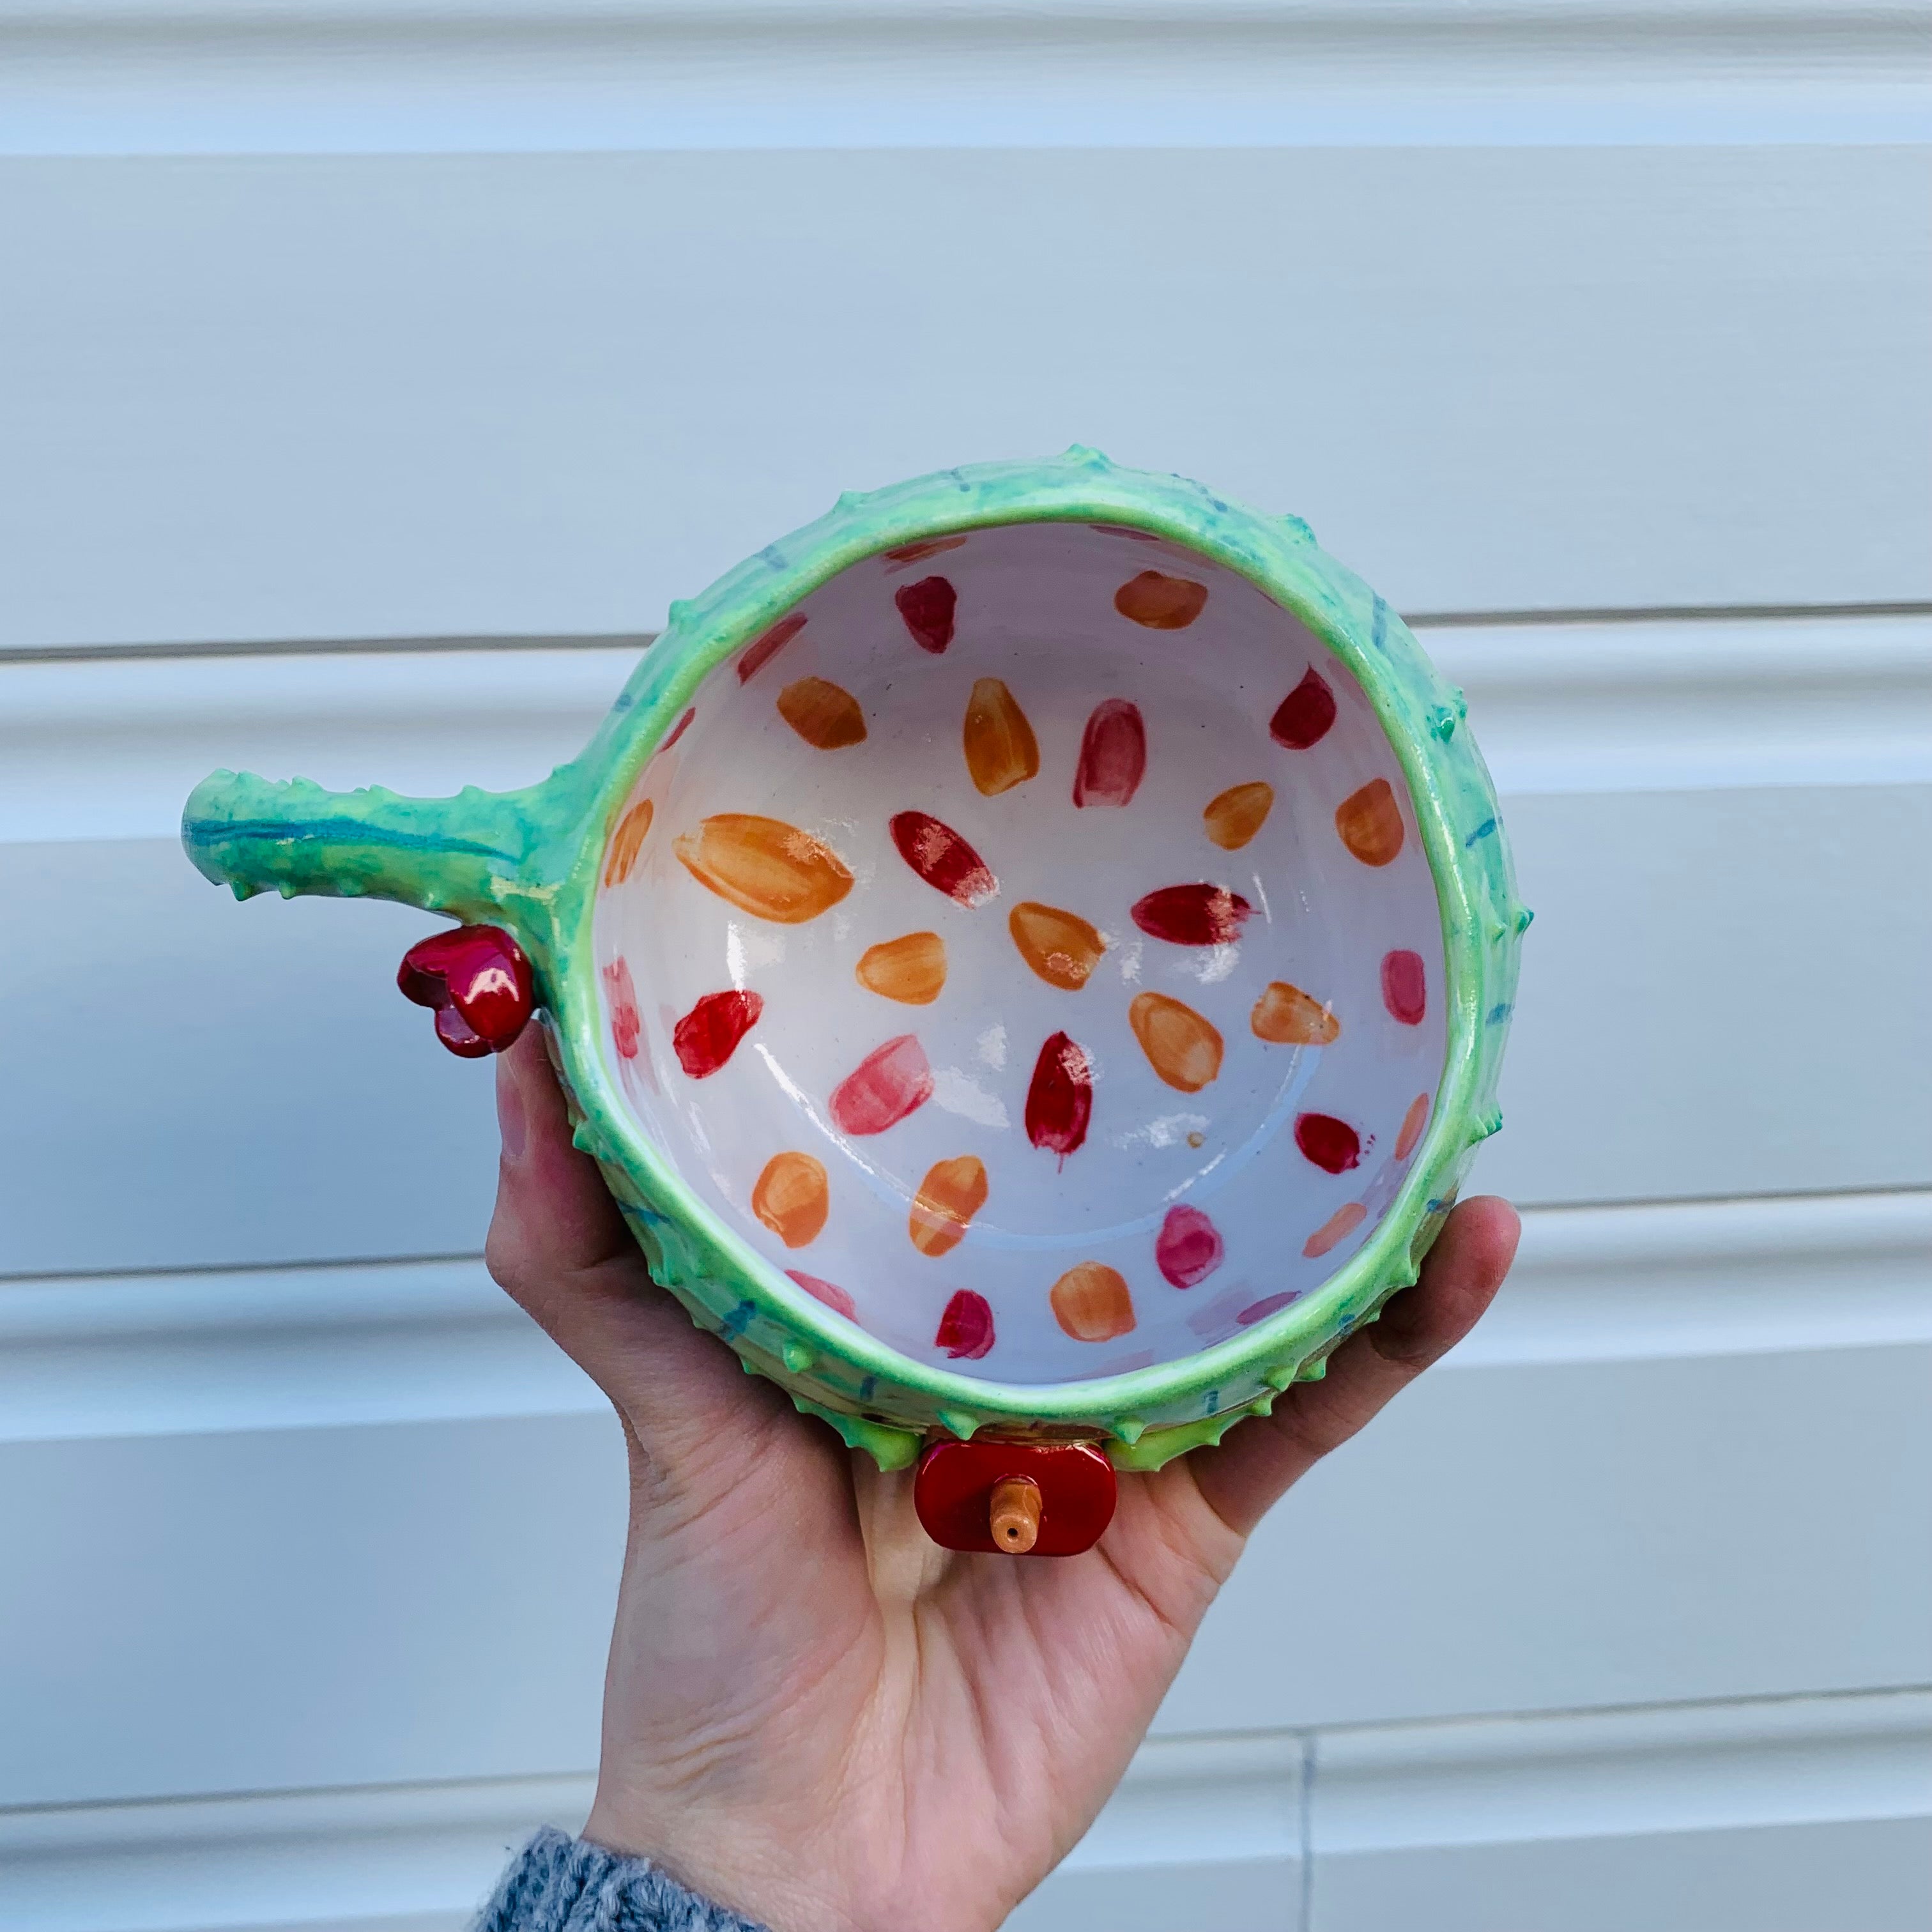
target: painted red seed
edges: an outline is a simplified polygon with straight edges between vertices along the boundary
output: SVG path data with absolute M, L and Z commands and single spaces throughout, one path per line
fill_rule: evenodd
M 1041 1048 L 1028 1088 L 1024 1116 L 1028 1136 L 1033 1146 L 1057 1154 L 1062 1161 L 1084 1143 L 1093 1105 L 1091 1066 L 1085 1052 L 1064 1032 L 1057 1032 L 1046 1040 Z
M 704 1078 L 716 1072 L 729 1060 L 741 1040 L 761 1016 L 764 1002 L 760 995 L 753 992 L 732 990 L 704 995 L 676 1025 L 672 1034 L 674 1051 L 684 1072 L 694 1079 Z
M 975 907 L 996 894 L 998 890 L 997 878 L 972 846 L 957 832 L 938 820 L 920 812 L 905 811 L 892 817 L 889 828 L 894 844 L 905 862 L 926 883 L 966 907 Z
M 686 733 L 694 718 L 695 710 L 692 707 L 687 710 L 658 747 L 659 752 L 668 750 L 675 745 Z
M 894 602 L 914 640 L 930 654 L 944 653 L 954 635 L 957 595 L 954 586 L 944 576 L 934 575 L 899 587 L 894 593 Z
M 907 1117 L 931 1097 L 935 1085 L 928 1058 L 916 1036 L 908 1034 L 890 1040 L 871 1053 L 833 1091 L 828 1102 L 832 1117 L 841 1131 L 856 1137 L 881 1133 Z
M 741 682 L 747 682 L 803 628 L 808 620 L 803 613 L 794 611 L 774 623 L 744 651 L 737 664 L 737 674 Z
M 1426 974 L 1424 963 L 1420 955 L 1412 950 L 1396 950 L 1386 953 L 1381 964 L 1381 985 L 1384 1005 L 1392 1017 L 1405 1025 L 1419 1025 L 1426 1011 Z
M 1340 1174 L 1359 1166 L 1361 1148 L 1357 1130 L 1333 1116 L 1306 1112 L 1297 1117 L 1294 1131 L 1297 1146 L 1310 1162 L 1330 1174 Z
M 1123 807 L 1131 801 L 1144 775 L 1147 758 L 1145 730 L 1141 711 L 1134 703 L 1118 698 L 1106 700 L 1091 712 L 1084 731 L 1072 795 L 1076 807 L 1104 806 Z
M 1142 897 L 1130 910 L 1136 926 L 1150 936 L 1177 944 L 1204 946 L 1232 943 L 1238 936 L 1241 925 L 1251 915 L 1252 908 L 1242 896 L 1212 884 L 1198 883 L 1161 888 Z
M 1162 1275 L 1172 1286 L 1181 1289 L 1192 1288 L 1219 1268 L 1225 1254 L 1222 1239 L 1210 1219 L 1198 1208 L 1177 1205 L 1168 1209 L 1157 1237 L 1155 1252 L 1156 1264 Z
M 943 1312 L 935 1336 L 935 1346 L 954 1359 L 978 1360 L 984 1358 L 994 1346 L 995 1338 L 994 1317 L 990 1305 L 982 1296 L 970 1290 L 961 1289 L 952 1295 Z
M 1331 688 L 1311 665 L 1300 683 L 1284 698 L 1270 722 L 1270 736 L 1285 748 L 1307 749 L 1319 742 L 1333 727 L 1336 715 L 1336 703 Z

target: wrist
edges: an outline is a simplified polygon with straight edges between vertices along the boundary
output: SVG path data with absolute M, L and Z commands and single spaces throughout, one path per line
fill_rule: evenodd
M 506 1870 L 493 1896 L 476 1920 L 474 1932 L 770 1932 L 763 1927 L 685 1886 L 655 1863 L 546 1827 L 536 1835 Z

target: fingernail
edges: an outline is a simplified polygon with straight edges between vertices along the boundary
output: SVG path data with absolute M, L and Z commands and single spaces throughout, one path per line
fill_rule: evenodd
M 503 1159 L 514 1164 L 521 1160 L 526 1142 L 527 1120 L 525 1102 L 519 1075 L 508 1054 L 497 1056 L 496 1088 L 497 1111 Z

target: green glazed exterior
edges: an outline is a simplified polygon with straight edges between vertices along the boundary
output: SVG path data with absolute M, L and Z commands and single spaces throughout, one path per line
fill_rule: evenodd
M 259 892 L 381 897 L 512 931 L 530 956 L 580 1148 L 594 1156 L 659 1282 L 705 1328 L 886 1468 L 908 1466 L 935 1430 L 964 1438 L 982 1431 L 1099 1438 L 1120 1468 L 1150 1470 L 1269 1407 L 1294 1382 L 1319 1378 L 1331 1349 L 1415 1277 L 1478 1144 L 1502 1125 L 1496 1097 L 1528 910 L 1520 904 L 1491 780 L 1465 725 L 1462 694 L 1444 685 L 1401 619 L 1362 581 L 1324 553 L 1299 518 L 1262 517 L 1183 478 L 1125 470 L 1079 447 L 1054 460 L 963 467 L 840 500 L 829 515 L 758 552 L 692 602 L 679 603 L 583 754 L 524 790 L 423 800 L 216 772 L 187 801 L 182 840 L 196 868 L 244 899 Z M 999 524 L 1052 520 L 1133 526 L 1191 548 L 1240 574 L 1303 620 L 1345 663 L 1373 702 L 1406 775 L 1441 905 L 1448 996 L 1448 1058 L 1430 1124 L 1408 1180 L 1367 1244 L 1321 1288 L 1235 1337 L 1186 1358 L 1107 1379 L 1058 1386 L 998 1385 L 913 1362 L 841 1320 L 794 1286 L 700 1202 L 640 1130 L 612 1078 L 600 1042 L 590 926 L 606 842 L 638 772 L 709 674 L 826 580 L 863 557 L 920 539 Z

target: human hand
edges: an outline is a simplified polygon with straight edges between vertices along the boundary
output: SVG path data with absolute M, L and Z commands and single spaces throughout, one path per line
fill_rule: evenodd
M 767 1382 L 752 1378 L 656 1286 L 592 1161 L 572 1148 L 563 1102 L 535 1028 L 497 1066 L 504 1158 L 487 1257 L 494 1276 L 599 1384 L 616 1409 L 630 1456 L 630 1528 L 606 1686 L 599 1783 L 584 1836 L 612 1850 L 649 1856 L 686 1885 L 780 1932 L 992 1932 L 1082 1836 L 1120 1778 L 1248 1534 L 1278 1496 L 1466 1333 L 1492 1299 L 1514 1256 L 1519 1223 L 1506 1202 L 1474 1198 L 1455 1209 L 1414 1286 L 1331 1356 L 1324 1380 L 1296 1385 L 1262 1418 L 1150 1474 L 1123 1474 L 1114 1522 L 1088 1554 L 1044 1560 L 947 1553 L 928 1541 L 914 1514 L 911 1472 L 883 1474 Z

